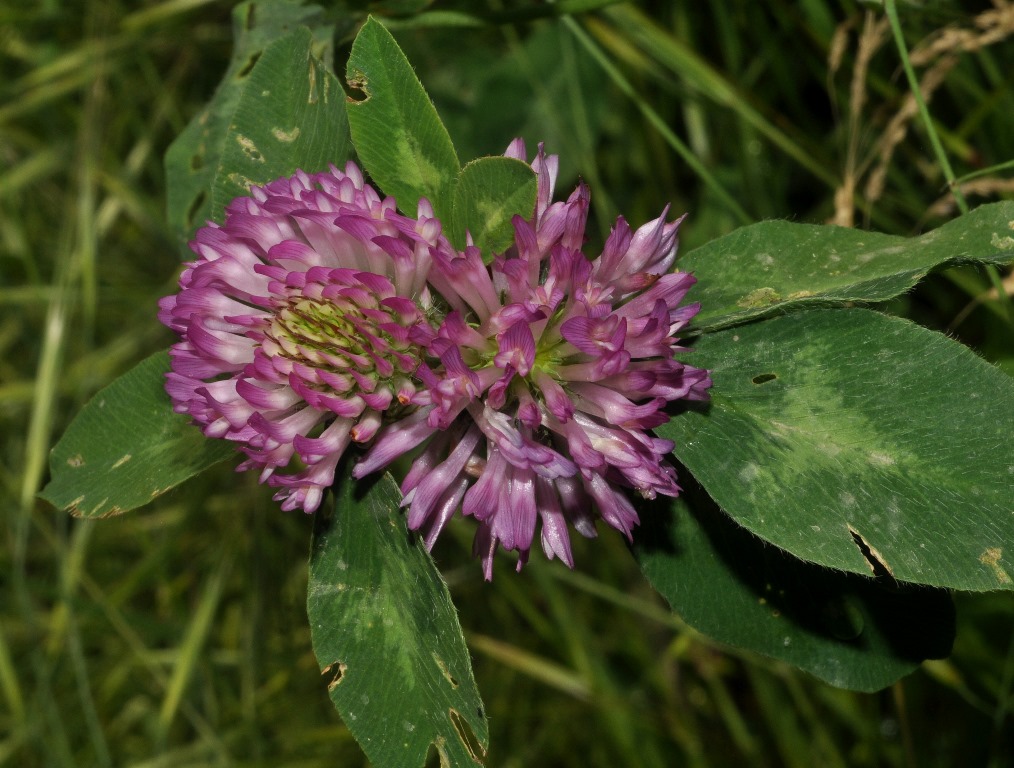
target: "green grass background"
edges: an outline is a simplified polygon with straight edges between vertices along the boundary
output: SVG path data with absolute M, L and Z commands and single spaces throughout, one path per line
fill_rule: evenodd
M 165 224 L 163 152 L 215 89 L 231 47 L 230 4 L 205 0 L 124 3 L 118 0 L 0 0 L 0 505 L 0 766 L 356 766 L 365 760 L 332 708 L 313 658 L 304 608 L 310 518 L 280 511 L 254 479 L 221 466 L 134 514 L 93 523 L 73 520 L 34 498 L 47 478 L 47 452 L 76 411 L 100 387 L 172 338 L 155 320 L 155 301 L 174 289 L 180 253 Z M 600 240 L 620 212 L 637 226 L 671 203 L 673 214 L 689 211 L 682 248 L 698 245 L 741 224 L 768 218 L 841 223 L 912 235 L 957 215 L 955 202 L 923 125 L 911 109 L 899 51 L 877 4 L 792 0 L 620 3 L 569 18 L 529 21 L 521 4 L 392 1 L 375 6 L 406 13 L 391 24 L 443 116 L 463 158 L 501 151 L 515 134 L 562 154 L 561 192 L 582 175 L 593 189 L 592 237 Z M 777 663 L 715 645 L 682 624 L 647 587 L 618 535 L 577 543 L 574 573 L 537 555 L 520 576 L 503 557 L 489 586 L 468 554 L 472 523 L 457 520 L 434 552 L 459 608 L 491 726 L 490 766 L 1002 766 L 1014 763 L 1010 710 L 1014 673 L 1013 599 L 1008 595 L 959 596 L 955 653 L 876 695 L 835 690 Z M 970 204 L 1014 196 L 1014 13 L 1011 2 L 926 1 L 899 5 L 902 26 L 940 141 Z M 1014 375 L 1014 322 L 999 276 L 968 269 L 933 277 L 890 309 L 956 336 Z M 362 2 L 328 7 L 341 29 L 335 58 L 341 71 Z M 448 28 L 463 17 L 413 14 L 464 10 L 492 17 L 491 25 Z

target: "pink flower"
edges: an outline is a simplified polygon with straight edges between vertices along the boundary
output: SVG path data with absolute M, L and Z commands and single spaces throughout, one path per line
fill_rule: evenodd
M 649 430 L 669 420 L 664 408 L 673 400 L 704 400 L 711 381 L 708 372 L 677 362 L 678 333 L 697 312 L 700 305 L 679 305 L 695 280 L 690 274 L 669 271 L 675 259 L 680 219 L 666 224 L 666 213 L 634 231 L 620 217 L 598 257 L 590 260 L 582 251 L 589 195 L 582 183 L 565 202 L 552 202 L 558 158 L 544 155 L 541 145 L 532 166 L 538 177 L 537 205 L 532 218 L 514 217 L 515 243 L 486 266 L 478 249 L 470 245 L 461 253 L 435 249 L 428 281 L 450 307 L 417 374 L 425 386 L 414 399 L 421 409 L 381 429 L 371 452 L 353 468 L 359 478 L 425 442 L 402 484 L 409 528 L 421 530 L 429 547 L 458 507 L 480 522 L 473 549 L 483 561 L 485 576 L 491 579 L 493 556 L 498 546 L 519 552 L 518 570 L 527 560 L 540 519 L 543 552 L 573 566 L 568 526 L 591 538 L 597 517 L 628 536 L 639 520 L 626 491 L 633 490 L 647 498 L 679 494 L 675 471 L 667 459 L 674 443 L 654 437 Z M 524 144 L 518 139 L 507 149 L 507 156 L 525 160 Z
M 258 468 L 261 481 L 280 488 L 275 497 L 285 509 L 317 510 L 325 489 L 333 483 L 336 465 L 351 442 L 368 443 L 381 427 L 383 414 L 408 408 L 417 396 L 416 370 L 434 333 L 424 314 L 431 300 L 426 278 L 434 254 L 446 260 L 454 257 L 428 202 L 421 199 L 415 220 L 398 214 L 392 198 L 382 199 L 351 162 L 342 173 L 334 167 L 327 173 L 294 175 L 251 190 L 251 196 L 238 198 L 228 206 L 224 225 L 209 224 L 197 232 L 191 247 L 199 258 L 185 266 L 178 294 L 161 299 L 159 319 L 182 337 L 171 349 L 172 370 L 167 376 L 167 388 L 177 412 L 189 414 L 208 436 L 232 440 L 249 457 L 238 469 Z

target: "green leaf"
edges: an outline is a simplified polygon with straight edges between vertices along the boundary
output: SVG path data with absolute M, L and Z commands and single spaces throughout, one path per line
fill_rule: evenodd
M 248 194 L 250 185 L 261 185 L 292 174 L 298 169 L 311 173 L 326 170 L 330 163 L 342 168 L 351 153 L 351 140 L 344 105 L 344 94 L 337 79 L 312 53 L 313 41 L 310 30 L 303 27 L 267 47 L 250 74 L 229 127 L 212 196 L 212 216 L 218 221 L 226 205 L 237 196 Z
M 182 415 L 173 412 L 170 400 L 164 389 L 165 374 L 169 369 L 169 356 L 163 351 L 149 357 L 104 388 L 78 413 L 50 455 L 51 480 L 39 496 L 77 516 L 92 518 L 116 515 L 144 505 L 170 489 L 219 462 L 236 455 L 235 446 L 225 441 L 208 439 Z
M 635 530 L 634 552 L 646 577 L 686 622 L 716 640 L 792 664 L 835 686 L 865 691 L 879 690 L 914 670 L 923 659 L 948 656 L 955 633 L 954 607 L 947 590 L 891 583 L 890 579 L 875 579 L 840 572 L 807 563 L 761 541 L 730 520 L 690 478 L 683 477 L 684 493 L 679 499 L 641 505 L 642 526 Z
M 385 193 L 396 198 L 400 211 L 413 216 L 420 196 L 429 199 L 438 217 L 447 221 L 452 207 L 452 189 L 459 171 L 459 163 L 451 140 L 433 105 L 404 54 L 386 28 L 371 17 L 363 26 L 353 44 L 347 68 L 347 79 L 350 86 L 363 92 L 364 99 L 347 103 L 348 117 L 357 154 L 366 170 Z
M 186 243 L 196 229 L 222 211 L 212 209 L 212 192 L 220 167 L 234 113 L 248 85 L 252 73 L 265 51 L 273 41 L 286 36 L 299 26 L 313 29 L 314 49 L 326 63 L 330 56 L 333 27 L 323 24 L 321 9 L 317 6 L 304 6 L 297 0 L 247 0 L 233 10 L 234 51 L 229 66 L 211 101 L 196 115 L 168 149 L 165 159 L 167 188 L 167 218 L 180 243 Z M 287 122 L 278 127 L 291 133 L 294 124 Z M 303 82 L 292 82 L 286 88 L 299 88 Z
M 714 371 L 710 403 L 676 416 L 656 432 L 676 442 L 675 453 L 720 506 L 748 530 L 804 560 L 855 573 L 888 572 L 897 580 L 968 590 L 1011 589 L 1014 494 L 1014 381 L 956 342 L 911 323 L 864 309 L 810 311 L 701 336 L 691 355 L 693 364 Z
M 401 494 L 388 475 L 371 484 L 346 477 L 339 481 L 333 516 L 318 513 L 309 566 L 308 611 L 313 647 L 335 707 L 375 768 L 423 766 L 431 744 L 440 755 L 441 766 L 479 766 L 488 743 L 488 728 L 472 673 L 468 652 L 447 588 L 421 541 L 408 533 L 399 506 Z
M 920 237 L 906 238 L 839 227 L 770 221 L 744 227 L 692 251 L 680 258 L 679 269 L 694 273 L 698 280 L 693 295 L 703 306 L 695 321 L 696 328 L 716 329 L 758 318 L 816 306 L 838 306 L 850 302 L 884 302 L 910 289 L 930 271 L 969 262 L 1003 264 L 1014 261 L 1014 202 L 1009 201 L 982 206 Z
M 452 224 L 447 236 L 461 248 L 465 244 L 464 234 L 466 230 L 471 233 L 475 245 L 479 247 L 487 263 L 491 261 L 493 252 L 503 252 L 514 240 L 512 220 L 515 213 L 530 219 L 535 209 L 537 190 L 537 179 L 530 165 L 519 160 L 505 157 L 484 157 L 468 163 L 462 170 L 455 185 Z

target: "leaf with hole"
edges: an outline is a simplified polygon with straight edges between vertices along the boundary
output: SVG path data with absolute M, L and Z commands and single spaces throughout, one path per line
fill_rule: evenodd
M 213 192 L 235 113 L 253 72 L 266 50 L 274 41 L 287 36 L 301 26 L 312 30 L 312 48 L 317 58 L 322 59 L 326 69 L 330 60 L 333 25 L 324 24 L 322 9 L 316 5 L 304 6 L 298 2 L 265 2 L 249 0 L 238 5 L 233 11 L 233 27 L 234 47 L 229 66 L 213 97 L 172 143 L 165 156 L 168 221 L 186 256 L 190 255 L 184 245 L 198 228 L 221 213 L 222 200 L 216 210 L 212 204 Z M 291 132 L 294 126 L 287 119 L 281 130 Z M 295 81 L 284 88 L 299 88 L 302 83 Z M 276 97 L 283 92 L 276 88 Z
M 676 443 L 675 454 L 725 512 L 753 533 L 802 559 L 857 574 L 886 573 L 897 580 L 965 590 L 1012 589 L 1014 523 L 1014 381 L 958 343 L 909 322 L 860 308 L 803 312 L 701 336 L 687 360 L 713 371 L 711 402 L 677 415 L 656 431 Z
M 955 631 L 954 606 L 946 589 L 897 584 L 888 578 L 877 579 L 844 573 L 802 561 L 752 535 L 725 515 L 691 478 L 683 478 L 683 496 L 640 505 L 641 526 L 635 530 L 634 553 L 646 577 L 688 624 L 718 641 L 789 663 L 835 686 L 865 691 L 882 689 L 913 670 L 926 658 L 941 658 L 949 654 Z
M 227 204 L 237 196 L 248 194 L 250 185 L 262 185 L 300 170 L 310 173 L 326 170 L 332 164 L 342 169 L 351 154 L 351 141 L 344 104 L 344 93 L 338 80 L 313 53 L 314 42 L 309 29 L 301 28 L 269 45 L 249 75 L 227 132 L 212 195 L 212 215 L 218 221 Z
M 388 474 L 373 483 L 351 480 L 347 464 L 337 487 L 333 515 L 317 514 L 310 560 L 307 606 L 313 647 L 333 703 L 374 767 L 408 768 L 424 765 L 431 744 L 440 756 L 441 766 L 479 766 L 488 744 L 488 728 L 458 619 L 446 586 L 421 541 L 409 533 L 399 507 L 401 493 Z
M 354 41 L 347 67 L 347 79 L 350 87 L 361 91 L 363 98 L 347 104 L 348 117 L 357 154 L 365 169 L 384 192 L 396 198 L 400 210 L 408 215 L 415 215 L 418 198 L 427 197 L 439 218 L 448 220 L 452 206 L 452 190 L 459 171 L 459 162 L 450 138 L 433 105 L 396 41 L 384 26 L 371 17 L 364 25 Z

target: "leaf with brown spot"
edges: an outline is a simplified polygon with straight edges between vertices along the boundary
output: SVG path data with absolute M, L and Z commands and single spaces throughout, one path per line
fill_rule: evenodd
M 431 745 L 439 751 L 442 766 L 461 767 L 480 765 L 488 743 L 488 728 L 457 615 L 444 582 L 420 540 L 408 532 L 399 505 L 402 496 L 389 474 L 372 483 L 347 478 L 348 464 L 339 466 L 333 513 L 317 512 L 310 562 L 307 606 L 314 652 L 325 677 L 338 665 L 339 675 L 328 687 L 331 700 L 375 768 L 411 768 L 424 765 Z
M 675 442 L 675 454 L 725 512 L 756 535 L 806 561 L 863 575 L 879 567 L 899 581 L 976 591 L 1012 588 L 1009 548 L 991 564 L 980 559 L 983 552 L 1014 542 L 1014 484 L 1009 468 L 1014 451 L 1014 380 L 957 342 L 913 323 L 864 309 L 812 310 L 701 335 L 685 361 L 713 371 L 711 400 L 676 416 L 655 432 Z
M 886 301 L 910 289 L 929 272 L 965 263 L 1007 264 L 1014 260 L 1014 252 L 997 233 L 1009 232 L 1009 223 L 1014 216 L 1014 200 L 985 205 L 919 237 L 908 238 L 849 228 L 776 221 L 767 221 L 743 227 L 685 254 L 678 263 L 681 270 L 694 273 L 699 281 L 692 295 L 703 307 L 693 322 L 698 328 L 717 329 L 759 318 L 810 308 Z
M 448 132 L 408 60 L 389 31 L 371 16 L 362 27 L 353 44 L 346 70 L 347 84 L 363 96 L 358 100 L 349 100 L 347 106 L 348 118 L 358 157 L 368 173 L 386 194 L 395 197 L 402 212 L 414 217 L 419 197 L 427 197 L 440 220 L 449 221 L 452 208 L 452 196 L 460 165 Z
M 334 74 L 314 54 L 315 40 L 309 28 L 298 28 L 267 46 L 244 86 L 225 136 L 211 197 L 211 214 L 217 220 L 228 203 L 237 196 L 247 194 L 250 186 L 266 183 L 301 170 L 310 173 L 326 171 L 331 164 L 343 169 L 353 150 L 340 86 Z M 287 125 L 287 132 L 279 132 L 278 125 Z
M 237 116 L 240 130 L 247 130 L 249 116 L 239 110 L 243 98 L 258 98 L 271 109 L 300 89 L 283 79 L 284 73 L 279 72 L 273 98 L 262 94 L 266 89 L 261 75 L 254 76 L 259 68 L 262 73 L 279 68 L 276 49 L 275 61 L 264 64 L 262 60 L 273 43 L 301 29 L 308 36 L 312 35 L 312 50 L 322 69 L 328 68 L 335 25 L 326 23 L 320 6 L 295 3 L 247 1 L 236 6 L 233 11 L 234 49 L 230 63 L 212 99 L 178 136 L 166 152 L 167 211 L 169 223 L 185 256 L 191 257 L 185 246 L 195 231 L 208 220 L 220 218 L 231 184 L 233 198 L 240 176 L 259 183 L 291 173 L 265 164 L 254 173 L 240 173 L 228 151 L 242 152 L 228 136 L 236 130 Z M 317 142 L 330 142 L 334 151 L 327 160 L 338 163 L 344 160 L 340 124 L 328 132 L 317 123 Z M 301 63 L 316 72 L 304 53 Z M 286 114 L 287 130 L 292 128 L 291 116 Z M 307 171 L 324 169 L 304 167 Z

